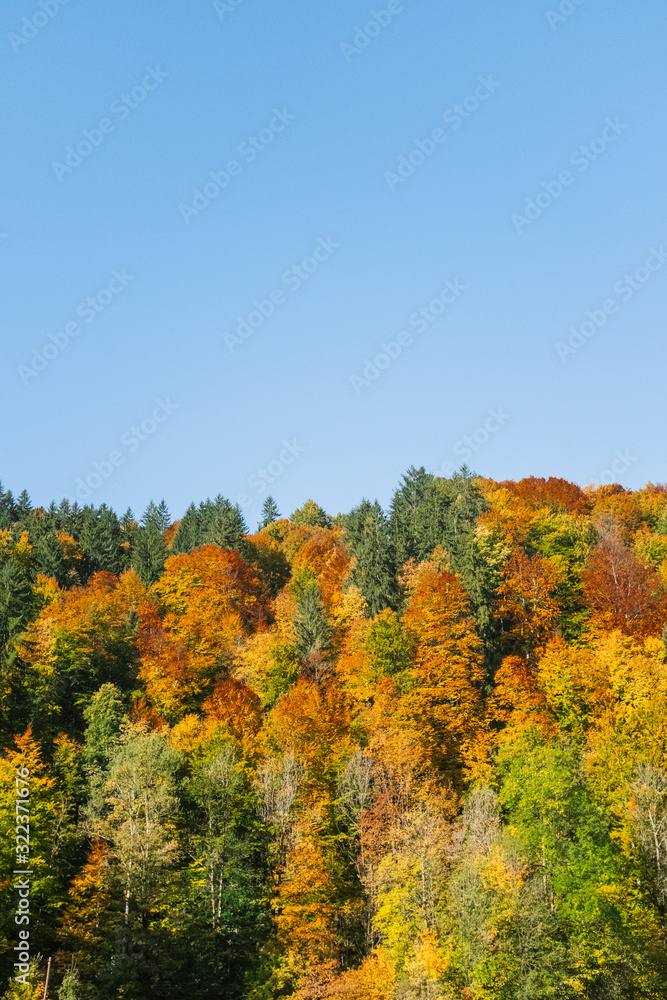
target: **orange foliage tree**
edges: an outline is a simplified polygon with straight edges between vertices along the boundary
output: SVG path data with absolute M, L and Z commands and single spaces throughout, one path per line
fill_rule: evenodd
M 166 561 L 163 578 L 151 588 L 150 600 L 141 607 L 138 643 L 141 659 L 141 675 L 149 697 L 167 719 L 177 719 L 211 687 L 215 680 L 226 675 L 243 640 L 266 621 L 267 606 L 258 581 L 238 552 L 207 545 L 188 554 L 173 556 Z
M 593 612 L 593 622 L 597 627 L 608 630 L 618 629 L 639 639 L 659 634 L 667 621 L 667 598 L 661 586 L 661 579 L 654 569 L 641 563 L 616 535 L 609 533 L 602 539 L 582 576 L 585 597 Z
M 135 571 L 130 570 L 118 577 L 107 571 L 98 572 L 85 585 L 49 595 L 49 602 L 42 607 L 39 617 L 26 630 L 18 647 L 20 658 L 29 666 L 24 682 L 33 699 L 32 715 L 38 730 L 54 725 L 69 731 L 76 724 L 81 707 L 105 681 L 127 686 L 136 677 L 135 614 L 147 593 Z
M 559 581 L 557 573 L 550 563 L 537 554 L 529 557 L 522 548 L 508 559 L 504 569 L 497 607 L 497 614 L 508 623 L 503 637 L 505 645 L 512 653 L 518 653 L 530 658 L 543 647 L 555 630 L 560 612 L 560 605 L 553 595 Z
M 414 717 L 418 720 L 425 742 L 437 763 L 448 771 L 460 757 L 462 744 L 470 739 L 480 720 L 481 704 L 479 690 L 483 677 L 483 644 L 477 633 L 467 597 L 455 575 L 428 566 L 421 575 L 404 615 L 405 630 L 414 644 L 413 670 L 414 688 L 406 697 Z

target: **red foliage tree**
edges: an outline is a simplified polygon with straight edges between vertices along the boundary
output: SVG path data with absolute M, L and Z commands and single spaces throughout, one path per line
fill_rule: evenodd
M 616 535 L 608 534 L 600 542 L 582 576 L 585 599 L 592 609 L 594 624 L 608 630 L 617 629 L 640 639 L 659 634 L 667 621 L 667 596 L 662 588 L 660 578 L 654 569 L 641 563 Z

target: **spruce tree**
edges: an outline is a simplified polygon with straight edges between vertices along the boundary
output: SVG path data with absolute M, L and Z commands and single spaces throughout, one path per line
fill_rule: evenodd
M 419 562 L 429 554 L 438 542 L 434 541 L 431 546 L 431 533 L 429 529 L 430 498 L 433 476 L 427 473 L 423 467 L 415 469 L 412 465 L 404 475 L 402 484 L 395 492 L 391 502 L 389 523 L 391 540 L 395 551 L 397 570 L 411 558 Z
M 191 503 L 180 521 L 172 541 L 171 550 L 172 554 L 188 554 L 201 544 L 200 539 L 200 517 L 199 512 L 194 503 Z
M 16 518 L 19 519 L 23 518 L 32 511 L 32 506 L 30 497 L 26 489 L 24 489 L 19 496 L 16 505 Z
M 389 536 L 387 519 L 378 501 L 363 500 L 361 504 L 350 512 L 345 519 L 345 540 L 353 561 L 351 576 L 352 581 L 359 589 L 367 601 L 369 613 L 372 617 L 386 607 L 396 608 L 398 599 L 398 589 L 395 570 L 395 556 Z
M 64 556 L 62 546 L 57 536 L 50 532 L 41 537 L 35 547 L 35 571 L 43 576 L 55 578 L 58 585 L 62 587 L 66 585 L 68 578 L 68 570 Z
M 241 510 L 238 504 L 234 505 L 227 499 L 218 494 L 211 507 L 203 533 L 202 544 L 211 544 L 222 548 L 239 549 L 246 527 Z
M 80 541 L 83 546 L 87 557 L 89 575 L 102 571 L 107 571 L 119 575 L 123 566 L 123 551 L 121 547 L 123 540 L 120 523 L 114 511 L 104 504 L 97 510 L 91 507 L 85 508 L 86 512 L 85 524 Z
M 142 527 L 138 530 L 132 557 L 132 565 L 146 586 L 149 587 L 159 579 L 162 574 L 167 553 L 167 545 L 164 533 L 164 528 L 169 520 L 168 513 L 161 509 L 163 505 L 157 506 L 151 500 L 142 518 Z
M 326 650 L 329 646 L 330 634 L 330 626 L 326 612 L 320 596 L 319 587 L 315 581 L 304 589 L 298 600 L 293 619 L 293 624 L 296 637 L 295 647 L 298 654 L 303 660 L 314 653 Z
M 11 638 L 21 632 L 32 618 L 34 600 L 31 581 L 28 568 L 20 564 L 15 559 L 9 558 L 0 569 L 0 645 L 4 646 Z
M 275 499 L 270 495 L 264 500 L 261 511 L 262 518 L 258 526 L 259 530 L 261 530 L 280 518 L 280 513 Z

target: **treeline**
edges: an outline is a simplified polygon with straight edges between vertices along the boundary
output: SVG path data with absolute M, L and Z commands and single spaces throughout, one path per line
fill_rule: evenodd
M 42 996 L 46 958 L 53 957 L 49 994 L 65 1000 L 175 998 L 242 1000 L 410 1000 L 662 999 L 667 991 L 667 490 L 661 485 L 630 492 L 615 484 L 585 491 L 561 479 L 484 480 L 465 469 L 447 480 L 410 468 L 387 508 L 366 499 L 347 514 L 329 515 L 312 499 L 285 519 L 269 496 L 257 531 L 251 532 L 239 508 L 221 496 L 192 506 L 174 523 L 163 500 L 141 515 L 67 503 L 34 508 L 25 491 L 17 498 L 0 488 L 0 865 L 0 960 L 5 999 Z M 15 983 L 15 774 L 30 771 L 31 943 L 38 950 L 27 987 Z

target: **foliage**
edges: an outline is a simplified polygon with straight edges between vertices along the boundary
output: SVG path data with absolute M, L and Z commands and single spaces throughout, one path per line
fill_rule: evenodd
M 190 507 L 173 524 L 165 503 L 150 503 L 140 521 L 102 505 L 52 504 L 45 509 L 0 487 L 0 887 L 0 970 L 9 997 L 42 995 L 45 961 L 34 952 L 29 988 L 13 982 L 16 774 L 30 771 L 31 936 L 53 960 L 49 993 L 64 1000 L 218 1000 L 608 1000 L 659 1000 L 667 989 L 667 492 L 661 485 L 630 492 L 617 485 L 584 490 L 559 478 L 487 481 L 465 469 L 446 479 L 412 467 L 405 473 L 386 510 L 368 499 L 332 519 L 311 499 L 286 520 L 268 496 L 257 533 L 249 534 L 239 508 L 221 495 Z

